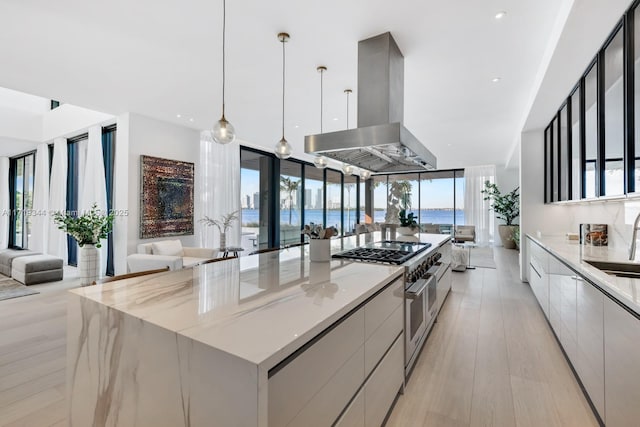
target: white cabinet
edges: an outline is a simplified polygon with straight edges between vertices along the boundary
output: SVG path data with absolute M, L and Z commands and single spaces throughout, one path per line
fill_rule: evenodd
M 605 423 L 607 427 L 634 426 L 640 422 L 640 320 L 609 298 L 604 298 L 604 333 L 605 389 Z
M 365 385 L 365 425 L 373 427 L 381 426 L 389 409 L 391 406 L 403 382 L 404 374 L 404 366 L 403 337 L 398 337 L 391 348 L 382 360 Z
M 604 406 L 604 320 L 603 308 L 604 294 L 580 277 L 577 277 L 577 304 L 576 308 L 577 316 L 577 342 L 576 357 L 573 363 L 575 369 L 601 418 L 605 419 Z
M 527 242 L 528 264 L 528 274 L 530 286 L 546 317 L 549 318 L 549 278 L 547 273 L 548 267 L 548 257 L 547 253 L 528 237 Z
M 397 279 L 355 311 L 313 340 L 269 373 L 268 390 L 268 426 L 291 426 L 332 425 L 342 413 L 340 425 L 361 425 L 359 421 L 377 420 L 381 411 L 384 417 L 390 408 L 404 379 L 403 329 L 404 321 L 403 279 Z M 376 383 L 376 389 L 367 390 L 365 381 L 368 377 L 367 383 Z M 344 409 L 351 400 L 349 407 Z

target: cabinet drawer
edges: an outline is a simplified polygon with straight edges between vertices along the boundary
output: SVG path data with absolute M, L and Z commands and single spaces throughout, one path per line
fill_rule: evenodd
M 353 396 L 363 383 L 365 377 L 363 369 L 364 359 L 364 346 L 360 348 L 334 375 L 295 417 L 289 425 L 291 427 L 328 426 L 332 424 L 343 410 L 345 405 Z
M 365 410 L 364 387 L 358 393 L 340 418 L 335 424 L 334 427 L 365 427 Z
M 360 309 L 354 313 L 292 360 L 269 379 L 268 386 L 268 400 L 269 426 L 284 426 L 289 424 L 293 419 L 355 353 L 364 346 L 364 310 Z
M 398 337 L 389 351 L 367 381 L 364 388 L 365 398 L 365 425 L 368 427 L 375 427 L 381 425 L 395 398 L 403 382 L 404 374 L 404 359 L 403 348 L 404 341 L 402 336 Z
M 392 344 L 397 336 L 403 331 L 403 305 L 398 305 L 395 310 L 365 342 L 365 377 L 369 374 Z
M 395 309 L 403 303 L 404 299 L 403 278 L 398 278 L 383 291 L 365 305 L 364 309 L 365 313 L 365 339 L 369 338 L 383 323 L 395 310 Z

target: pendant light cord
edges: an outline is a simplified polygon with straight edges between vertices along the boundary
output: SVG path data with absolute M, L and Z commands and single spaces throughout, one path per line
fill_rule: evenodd
M 320 133 L 323 133 L 323 74 L 324 70 L 320 70 L 320 82 L 321 80 L 320 89 L 320 97 L 321 101 L 320 106 Z
M 282 44 L 282 48 L 283 52 L 282 57 L 283 61 L 282 70 L 283 74 L 282 83 L 282 139 L 284 140 L 285 130 L 284 132 L 285 124 L 285 40 L 284 38 L 281 40 Z
M 223 0 L 223 15 L 222 48 L 222 107 L 222 116 L 224 119 L 225 113 L 225 60 L 226 30 L 226 0 Z
M 350 92 L 346 92 L 347 97 L 346 104 L 347 111 L 346 112 L 346 127 L 348 131 L 349 129 L 349 98 Z

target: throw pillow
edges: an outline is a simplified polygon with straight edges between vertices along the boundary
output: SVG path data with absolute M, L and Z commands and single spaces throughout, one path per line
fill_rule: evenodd
M 183 248 L 180 240 L 167 240 L 169 241 L 152 242 L 152 251 L 154 255 L 178 256 L 183 257 Z

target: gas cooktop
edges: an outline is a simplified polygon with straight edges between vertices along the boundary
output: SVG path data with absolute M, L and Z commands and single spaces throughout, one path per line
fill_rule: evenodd
M 344 258 L 362 261 L 370 262 L 387 263 L 400 265 L 430 247 L 431 243 L 410 242 L 392 241 L 387 240 L 368 244 L 364 246 L 349 250 L 333 255 L 334 258 Z

